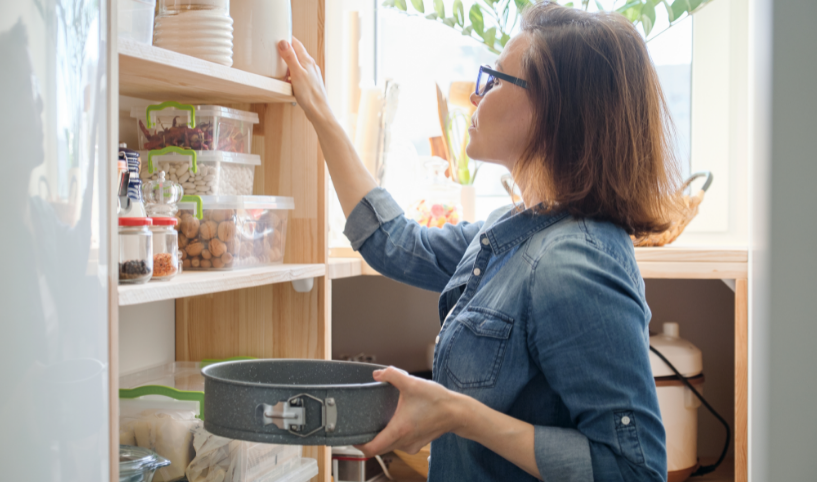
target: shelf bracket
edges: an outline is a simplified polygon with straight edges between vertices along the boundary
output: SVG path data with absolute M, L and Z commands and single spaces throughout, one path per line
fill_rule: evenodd
M 736 280 L 734 279 L 721 279 L 721 281 L 725 284 L 734 292 L 736 291 Z
M 301 293 L 305 293 L 311 291 L 314 285 L 314 278 L 308 278 L 304 279 L 295 280 L 291 281 L 294 291 Z

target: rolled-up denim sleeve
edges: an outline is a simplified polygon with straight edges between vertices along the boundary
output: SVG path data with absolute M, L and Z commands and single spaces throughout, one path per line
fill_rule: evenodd
M 479 232 L 483 222 L 473 223 L 462 222 L 456 225 L 447 224 L 440 228 L 427 228 L 405 217 L 403 211 L 390 195 L 381 188 L 375 188 L 367 194 L 353 210 L 347 220 L 344 233 L 349 240 L 353 249 L 359 252 L 371 267 L 387 277 L 424 289 L 441 292 L 451 278 L 470 243 Z
M 543 480 L 633 482 L 666 481 L 666 460 L 665 437 L 648 356 L 648 332 L 649 312 L 640 293 L 640 286 L 615 258 L 582 237 L 562 239 L 549 246 L 532 271 L 530 283 L 534 299 L 527 328 L 529 349 L 550 385 L 560 396 L 569 411 L 573 427 L 535 427 L 535 454 Z M 535 293 L 547 293 L 536 298 Z

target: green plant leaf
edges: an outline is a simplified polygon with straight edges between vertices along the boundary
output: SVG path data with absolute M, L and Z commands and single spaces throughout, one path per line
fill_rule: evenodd
M 530 0 L 514 0 L 514 2 L 516 6 L 518 12 L 522 12 L 525 8 L 531 4 Z
M 651 0 L 647 0 L 643 5 L 641 11 L 640 19 L 646 36 L 648 36 L 652 29 L 655 24 L 656 13 L 655 12 L 655 8 Z
M 444 18 L 445 16 L 445 8 L 443 0 L 434 0 L 434 5 L 435 11 L 436 13 L 439 18 Z
M 463 5 L 461 0 L 455 0 L 453 4 L 453 14 L 457 24 L 462 27 L 464 26 L 464 10 Z
M 672 24 L 675 20 L 674 14 L 672 9 L 667 0 L 660 0 L 660 1 L 664 6 L 667 13 L 669 23 Z
M 688 0 L 675 0 L 671 6 L 673 17 L 675 20 L 679 19 L 686 12 L 690 12 L 690 6 Z
M 382 4 L 382 6 L 387 7 L 395 7 L 395 0 L 385 0 Z
M 499 0 L 483 0 L 487 5 L 492 6 Z
M 641 16 L 641 11 L 643 7 L 643 4 L 639 4 L 621 13 L 632 23 L 636 24 L 635 23 L 640 20 Z
M 566 3 L 562 6 L 569 8 L 573 8 L 574 7 L 574 3 L 571 1 Z
M 418 12 L 423 13 L 425 12 L 423 0 L 411 0 L 411 2 L 413 6 Z
M 455 17 L 449 17 L 442 19 L 443 23 L 452 28 L 456 25 L 456 20 L 453 18 Z
M 425 18 L 431 20 L 436 20 L 438 17 L 437 13 L 431 13 L 426 15 L 425 14 Z
M 473 30 L 481 36 L 483 35 L 484 31 L 484 20 L 482 11 L 478 4 L 474 4 L 469 11 L 469 19 L 473 28 Z
M 482 37 L 486 45 L 493 48 L 495 46 L 496 36 L 496 28 L 492 27 L 487 30 L 483 32 Z
M 598 11 L 603 11 L 605 10 L 599 0 L 595 0 L 596 8 L 597 6 Z
M 689 0 L 690 8 L 689 12 L 693 12 L 701 6 L 706 1 L 702 0 Z
M 403 11 L 407 11 L 407 7 L 406 2 L 405 0 L 395 0 L 395 7 Z
M 631 0 L 621 7 L 620 7 L 615 11 L 618 13 L 625 14 L 623 13 L 632 8 L 637 7 L 642 5 L 642 0 Z
M 501 36 L 500 43 L 503 48 L 504 48 L 507 43 L 510 39 L 511 38 L 507 33 L 503 33 L 502 38 Z

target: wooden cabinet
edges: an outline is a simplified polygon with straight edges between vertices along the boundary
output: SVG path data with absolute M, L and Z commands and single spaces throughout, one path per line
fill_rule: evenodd
M 224 105 L 257 112 L 261 120 L 254 130 L 253 152 L 262 156 L 262 165 L 256 168 L 254 194 L 294 197 L 295 209 L 290 213 L 284 265 L 235 271 L 184 273 L 169 282 L 117 287 L 112 282 L 110 342 L 111 374 L 111 480 L 118 480 L 117 371 L 118 331 L 116 307 L 176 298 L 176 359 L 180 361 L 239 356 L 327 359 L 331 357 L 331 338 L 329 314 L 329 281 L 326 277 L 327 248 L 326 179 L 323 159 L 314 130 L 292 98 L 291 86 L 287 83 L 211 63 L 155 47 L 116 39 L 116 1 L 109 1 L 110 45 L 111 135 L 111 155 L 115 156 L 119 94 L 154 101 L 173 100 L 192 103 Z M 324 57 L 324 0 L 299 0 L 292 2 L 293 32 L 323 69 Z M 330 450 L 324 447 L 304 447 L 305 456 L 318 458 L 320 472 L 317 481 L 330 481 Z M 305 293 L 296 291 L 291 281 L 314 279 L 313 289 Z M 117 251 L 116 236 L 113 230 L 112 254 Z M 116 267 L 115 255 L 111 254 L 111 266 Z M 117 228 L 112 216 L 112 230 Z

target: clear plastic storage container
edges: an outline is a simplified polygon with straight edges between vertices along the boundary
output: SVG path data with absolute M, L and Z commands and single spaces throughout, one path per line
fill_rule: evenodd
M 216 150 L 246 154 L 251 153 L 251 146 L 253 125 L 258 123 L 259 119 L 256 113 L 212 105 L 194 105 L 166 102 L 161 104 L 145 107 L 135 107 L 131 109 L 131 117 L 137 119 L 138 128 L 139 150 L 153 150 L 174 146 L 201 151 L 212 151 Z
M 120 445 L 119 450 L 119 482 L 152 482 L 157 469 L 169 465 L 170 461 L 147 449 L 128 445 Z
M 189 480 L 198 481 L 212 473 L 224 471 L 225 479 L 234 482 L 255 482 L 285 480 L 295 482 L 306 481 L 317 473 L 307 476 L 310 472 L 309 459 L 302 459 L 302 446 L 257 443 L 228 439 L 210 434 L 199 423 L 192 431 L 194 454 L 185 471 Z M 120 428 L 128 429 L 135 418 L 142 417 L 146 423 L 157 413 L 192 412 L 203 418 L 204 377 L 201 373 L 202 367 L 217 360 L 206 360 L 202 362 L 174 362 L 151 368 L 120 377 Z M 190 423 L 178 419 L 177 424 Z M 166 420 L 168 424 L 175 420 Z
M 192 203 L 179 203 L 180 230 L 179 235 L 179 248 L 183 250 L 183 269 L 225 270 L 283 263 L 289 210 L 294 209 L 294 199 L 287 197 L 259 196 L 202 196 L 202 220 L 196 219 L 195 214 L 196 205 Z
M 201 151 L 196 153 L 196 168 L 194 173 L 192 156 L 178 153 L 159 155 L 154 151 L 152 158 L 153 173 L 150 168 L 151 162 L 143 161 L 140 176 L 144 182 L 158 180 L 160 172 L 164 171 L 167 179 L 177 182 L 183 187 L 185 195 L 251 195 L 253 191 L 254 175 L 255 167 L 261 164 L 260 155 L 242 154 L 220 151 Z M 148 159 L 149 153 L 144 151 L 139 153 L 144 159 Z
M 173 217 L 153 217 L 151 229 L 153 240 L 153 269 L 152 280 L 170 280 L 178 274 L 180 266 L 180 254 L 178 250 L 178 234 L 175 228 L 178 222 L 177 218 Z
M 119 284 L 128 284 L 144 283 L 150 281 L 153 271 L 152 233 L 149 228 L 152 224 L 151 219 L 142 217 L 124 217 L 119 219 Z
M 154 27 L 154 16 L 156 4 L 156 0 L 118 0 L 118 36 L 121 38 L 130 39 L 140 43 L 150 45 L 152 44 Z

